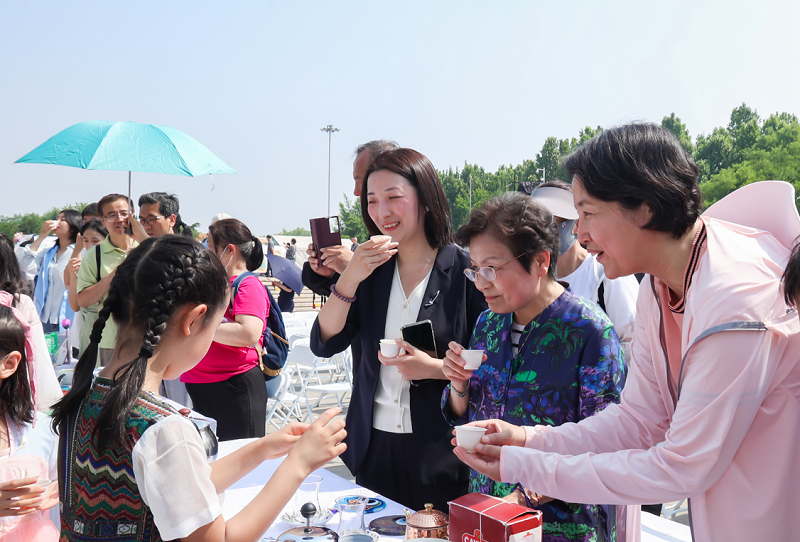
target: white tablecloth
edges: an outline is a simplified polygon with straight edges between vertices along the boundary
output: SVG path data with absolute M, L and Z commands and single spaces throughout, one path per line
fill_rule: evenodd
M 320 469 L 313 473 L 322 477 L 320 492 L 320 506 L 325 509 L 333 508 L 336 498 L 344 495 L 355 494 L 369 496 L 377 496 L 386 502 L 386 508 L 377 512 L 365 515 L 365 525 L 377 517 L 403 514 L 403 506 L 324 469 Z M 283 459 L 283 458 L 264 462 L 248 475 L 225 491 L 222 514 L 227 521 L 244 508 L 264 486 Z M 690 530 L 687 526 L 647 513 L 642 513 L 642 542 L 691 542 Z M 249 443 L 251 439 L 221 442 L 218 457 L 223 457 Z M 263 536 L 262 540 L 271 540 L 294 526 L 283 522 L 278 519 Z M 338 525 L 338 515 L 334 514 L 325 526 L 336 531 Z M 294 503 L 290 500 L 280 514 L 292 509 Z M 393 537 L 381 537 L 389 540 Z

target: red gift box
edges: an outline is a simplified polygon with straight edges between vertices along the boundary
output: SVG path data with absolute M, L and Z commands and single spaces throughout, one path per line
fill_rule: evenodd
M 449 534 L 451 542 L 542 542 L 542 512 L 524 507 L 495 497 L 477 493 L 469 493 L 449 503 Z

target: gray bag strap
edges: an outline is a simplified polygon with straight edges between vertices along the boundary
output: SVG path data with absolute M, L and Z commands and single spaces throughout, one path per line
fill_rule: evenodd
M 711 335 L 722 332 L 735 331 L 766 331 L 768 329 L 764 323 L 759 321 L 740 321 L 721 324 L 708 328 L 698 336 L 695 339 L 686 351 L 681 362 L 678 378 L 678 387 L 677 396 L 680 397 L 680 393 L 682 386 L 682 374 L 684 369 L 684 365 L 689 353 L 697 343 Z

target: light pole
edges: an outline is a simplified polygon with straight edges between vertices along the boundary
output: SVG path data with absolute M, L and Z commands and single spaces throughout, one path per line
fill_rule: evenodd
M 327 215 L 328 219 L 331 216 L 330 211 L 331 189 L 331 137 L 333 132 L 338 132 L 339 128 L 335 128 L 330 124 L 320 130 L 324 132 L 328 132 L 329 136 L 329 156 L 328 179 L 328 186 Z
M 541 169 L 537 169 L 537 173 L 541 171 L 543 173 L 541 182 L 546 182 L 546 168 L 539 168 Z
M 469 211 L 471 214 L 472 204 L 472 175 L 470 172 L 469 181 Z

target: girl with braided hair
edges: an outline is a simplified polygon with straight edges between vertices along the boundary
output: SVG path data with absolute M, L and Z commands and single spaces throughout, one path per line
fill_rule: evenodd
M 116 540 L 255 541 L 265 532 L 305 477 L 345 450 L 343 421 L 331 421 L 339 409 L 330 409 L 312 425 L 292 424 L 208 465 L 202 440 L 194 425 L 162 400 L 157 392 L 163 378 L 173 379 L 199 362 L 208 350 L 228 301 L 229 283 L 219 258 L 185 236 L 168 236 L 148 240 L 132 251 L 116 270 L 104 305 L 93 328 L 89 345 L 75 368 L 72 390 L 54 407 L 53 423 L 60 433 L 58 468 L 60 476 L 61 540 Z M 288 454 L 287 458 L 255 499 L 240 513 L 225 523 L 218 495 L 265 460 Z M 105 324 L 111 316 L 119 328 L 111 361 L 93 381 L 94 362 Z

